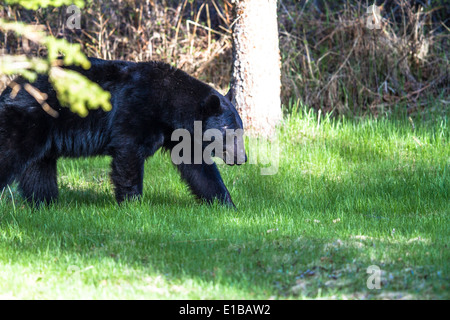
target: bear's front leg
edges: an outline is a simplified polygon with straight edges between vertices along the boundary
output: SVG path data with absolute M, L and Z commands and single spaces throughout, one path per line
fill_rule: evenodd
M 52 157 L 44 157 L 44 158 L 36 160 L 27 165 L 25 169 L 22 173 L 19 180 L 19 189 L 23 197 L 30 202 L 34 202 L 37 206 L 43 203 L 48 204 L 52 201 L 57 199 L 58 195 L 57 176 L 57 159 Z
M 201 164 L 183 164 L 176 165 L 181 174 L 182 179 L 188 184 L 193 194 L 200 199 L 205 201 L 211 204 L 216 199 L 222 203 L 230 206 L 236 208 L 231 198 L 231 196 L 222 179 L 219 171 L 215 163 L 209 165 L 205 163 Z
M 126 151 L 120 151 L 113 156 L 111 178 L 115 188 L 115 195 L 116 199 L 119 204 L 127 199 L 138 198 L 143 194 L 143 185 L 144 165 L 145 159 L 139 156 L 139 152 L 135 150 L 128 150 Z

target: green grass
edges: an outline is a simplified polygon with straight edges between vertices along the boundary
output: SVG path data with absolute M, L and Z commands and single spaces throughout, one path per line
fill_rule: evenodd
M 288 118 L 279 133 L 280 154 L 278 172 L 274 175 L 260 175 L 262 165 L 248 164 L 238 167 L 219 166 L 237 207 L 238 211 L 196 203 L 170 163 L 168 156 L 160 153 L 147 161 L 143 199 L 116 206 L 108 176 L 109 158 L 62 160 L 58 163 L 60 192 L 59 202 L 35 210 L 23 202 L 14 187 L 4 190 L 0 203 L 0 298 L 39 299 L 98 299 L 109 298 L 132 299 L 231 299 L 304 298 L 371 299 L 392 298 L 449 299 L 449 289 L 450 137 L 447 118 L 428 122 L 415 121 L 415 131 L 407 120 L 332 120 L 304 112 Z M 369 290 L 365 284 L 369 276 L 366 271 L 371 264 L 381 268 L 381 289 Z

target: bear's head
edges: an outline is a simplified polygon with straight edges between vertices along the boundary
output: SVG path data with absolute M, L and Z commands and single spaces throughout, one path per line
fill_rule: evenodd
M 227 165 L 240 165 L 248 161 L 244 145 L 244 138 L 243 123 L 235 107 L 232 102 L 233 96 L 231 88 L 225 97 L 214 90 L 206 97 L 201 106 L 203 113 L 203 150 L 211 149 L 211 156 L 220 157 Z

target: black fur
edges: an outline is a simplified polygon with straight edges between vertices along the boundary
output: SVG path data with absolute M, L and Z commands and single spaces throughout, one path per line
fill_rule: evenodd
M 89 70 L 75 69 L 111 93 L 112 111 L 92 110 L 85 119 L 60 106 L 55 93 L 46 76 L 39 76 L 33 86 L 48 95 L 47 103 L 59 113 L 59 117 L 55 118 L 46 113 L 39 104 L 23 88 L 13 99 L 10 87 L 0 95 L 0 190 L 16 179 L 24 197 L 37 203 L 49 203 L 58 197 L 56 164 L 58 157 L 82 157 L 98 155 L 108 155 L 112 157 L 112 166 L 111 178 L 115 188 L 116 199 L 119 203 L 128 198 L 139 197 L 143 191 L 144 160 L 161 148 L 170 152 L 177 142 L 171 141 L 171 134 L 176 129 L 186 129 L 193 134 L 194 121 L 203 121 L 203 131 L 212 128 L 223 130 L 227 127 L 231 129 L 242 129 L 242 122 L 235 108 L 228 99 L 209 86 L 181 71 L 161 62 L 136 63 L 121 61 L 109 61 L 90 59 L 92 66 Z M 176 166 L 196 197 L 209 202 L 216 200 L 235 206 L 215 164 L 203 164 L 183 164 Z M 19 77 L 16 82 L 22 86 L 26 81 Z

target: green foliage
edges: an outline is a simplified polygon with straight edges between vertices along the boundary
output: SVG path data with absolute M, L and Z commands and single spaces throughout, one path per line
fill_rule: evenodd
M 69 106 L 72 111 L 77 113 L 84 118 L 88 113 L 88 109 L 93 109 L 100 105 L 102 106 L 105 111 L 111 110 L 111 105 L 109 101 L 111 97 L 109 92 L 105 91 L 97 84 L 89 80 L 80 74 L 74 71 L 55 68 L 50 73 L 50 80 L 57 93 L 58 99 L 63 106 Z M 71 85 L 67 85 L 68 82 Z
M 66 106 L 83 117 L 87 115 L 89 109 L 95 109 L 101 107 L 106 111 L 111 111 L 110 94 L 106 92 L 98 85 L 92 82 L 85 77 L 75 72 L 61 68 L 62 65 L 76 65 L 86 69 L 90 69 L 90 62 L 82 52 L 80 44 L 74 44 L 70 43 L 64 39 L 57 39 L 48 35 L 40 29 L 34 26 L 19 22 L 10 22 L 0 18 L 0 30 L 7 32 L 12 30 L 16 35 L 45 47 L 47 51 L 46 57 L 40 58 L 21 55 L 17 56 L 7 55 L 0 57 L 0 74 L 11 75 L 19 74 L 31 82 L 35 81 L 38 74 L 48 74 L 50 80 L 54 86 L 59 100 L 62 105 Z M 27 8 L 34 9 L 38 6 L 54 6 L 73 3 L 80 6 L 84 5 L 83 1 L 42 1 L 19 1 L 11 0 L 7 3 L 14 3 L 23 4 Z
M 48 70 L 48 65 L 46 61 L 42 59 L 36 58 L 29 58 L 25 56 L 16 56 L 6 55 L 0 58 L 0 74 L 12 75 L 16 74 L 20 74 L 31 82 L 35 81 L 37 77 L 37 73 L 46 73 Z
M 85 69 L 89 69 L 91 65 L 89 61 L 86 57 L 82 52 L 80 44 L 72 44 L 68 42 L 64 39 L 57 39 L 53 37 L 48 36 L 43 40 L 43 44 L 48 48 L 48 59 L 51 61 L 56 61 L 61 54 L 63 55 L 63 59 L 64 65 L 77 65 L 81 66 Z
M 17 4 L 27 9 L 34 10 L 36 10 L 40 8 L 45 8 L 50 6 L 55 7 L 59 7 L 65 5 L 71 5 L 73 4 L 79 7 L 84 7 L 84 1 L 82 0 L 5 0 L 6 4 Z

